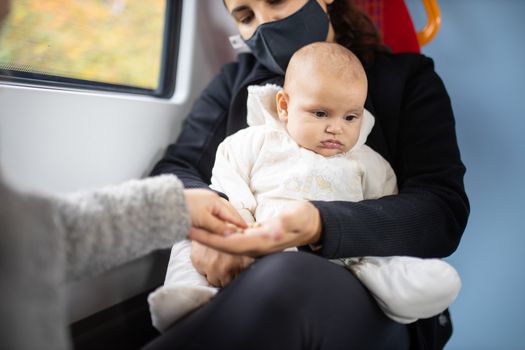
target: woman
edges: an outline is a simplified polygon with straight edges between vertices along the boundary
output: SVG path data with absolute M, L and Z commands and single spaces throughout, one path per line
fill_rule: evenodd
M 187 187 L 207 187 L 217 145 L 227 136 L 245 127 L 247 85 L 273 83 L 280 84 L 289 59 L 298 48 L 315 41 L 336 41 L 356 53 L 365 66 L 369 84 L 366 107 L 376 118 L 376 124 L 366 143 L 390 162 L 398 177 L 399 195 L 355 203 L 339 202 L 306 202 L 298 204 L 261 228 L 262 232 L 278 232 L 280 237 L 268 239 L 269 235 L 199 240 L 223 250 L 240 254 L 258 255 L 298 245 L 313 254 L 276 253 L 258 260 L 247 268 L 250 261 L 248 257 L 227 255 L 194 243 L 192 253 L 193 264 L 213 285 L 226 287 L 208 304 L 178 322 L 147 348 L 195 348 L 254 349 L 258 348 L 299 349 L 306 348 L 337 349 L 362 348 L 375 349 L 442 348 L 452 333 L 448 312 L 404 327 L 383 317 L 369 295 L 350 273 L 325 260 L 338 257 L 406 255 L 429 258 L 449 256 L 456 249 L 467 222 L 469 207 L 463 184 L 464 167 L 459 155 L 450 100 L 440 79 L 435 73 L 431 59 L 415 54 L 390 54 L 380 43 L 379 37 L 368 19 L 345 0 L 225 0 L 225 4 L 252 53 L 239 55 L 238 62 L 224 66 L 221 72 L 209 85 L 187 119 L 181 134 L 154 169 L 153 174 L 175 173 Z

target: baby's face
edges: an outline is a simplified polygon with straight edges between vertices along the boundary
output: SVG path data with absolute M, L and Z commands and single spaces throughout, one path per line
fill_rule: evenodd
M 346 152 L 355 145 L 359 137 L 367 91 L 367 84 L 365 79 L 349 82 L 337 75 L 329 76 L 325 74 L 311 74 L 307 76 L 299 77 L 292 82 L 286 92 L 287 96 L 287 107 L 285 111 L 279 110 L 280 117 L 286 124 L 287 130 L 292 139 L 301 146 L 314 152 L 327 157 Z

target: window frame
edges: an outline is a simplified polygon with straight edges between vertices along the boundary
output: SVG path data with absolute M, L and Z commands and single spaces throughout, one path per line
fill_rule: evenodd
M 100 82 L 88 80 L 71 78 L 43 73 L 20 71 L 0 68 L 0 83 L 6 82 L 15 84 L 45 88 L 59 88 L 67 90 L 98 91 L 108 92 L 127 93 L 151 96 L 161 98 L 169 98 L 174 94 L 175 87 L 180 39 L 183 0 L 166 0 L 166 10 L 164 20 L 163 40 L 161 53 L 161 57 L 158 86 L 156 89 L 150 89 L 133 86 Z

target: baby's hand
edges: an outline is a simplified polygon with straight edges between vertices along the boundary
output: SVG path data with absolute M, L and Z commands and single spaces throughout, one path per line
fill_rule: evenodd
M 257 222 L 250 224 L 249 223 L 247 228 L 243 230 L 243 233 L 247 235 L 255 235 L 264 236 L 265 238 L 269 238 L 273 240 L 278 241 L 282 238 L 285 232 L 284 228 L 279 220 L 275 219 L 271 219 L 263 222 Z
M 237 226 L 237 231 L 234 233 L 243 234 L 257 234 L 257 232 L 253 230 L 253 229 L 261 227 L 261 223 L 255 222 L 251 223 L 247 223 L 247 226 L 249 226 L 245 229 L 238 227 Z

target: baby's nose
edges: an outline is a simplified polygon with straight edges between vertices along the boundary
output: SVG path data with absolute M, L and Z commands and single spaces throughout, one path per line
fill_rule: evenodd
M 326 131 L 327 133 L 336 134 L 340 134 L 342 132 L 342 128 L 339 125 L 335 124 L 331 124 L 326 127 Z

